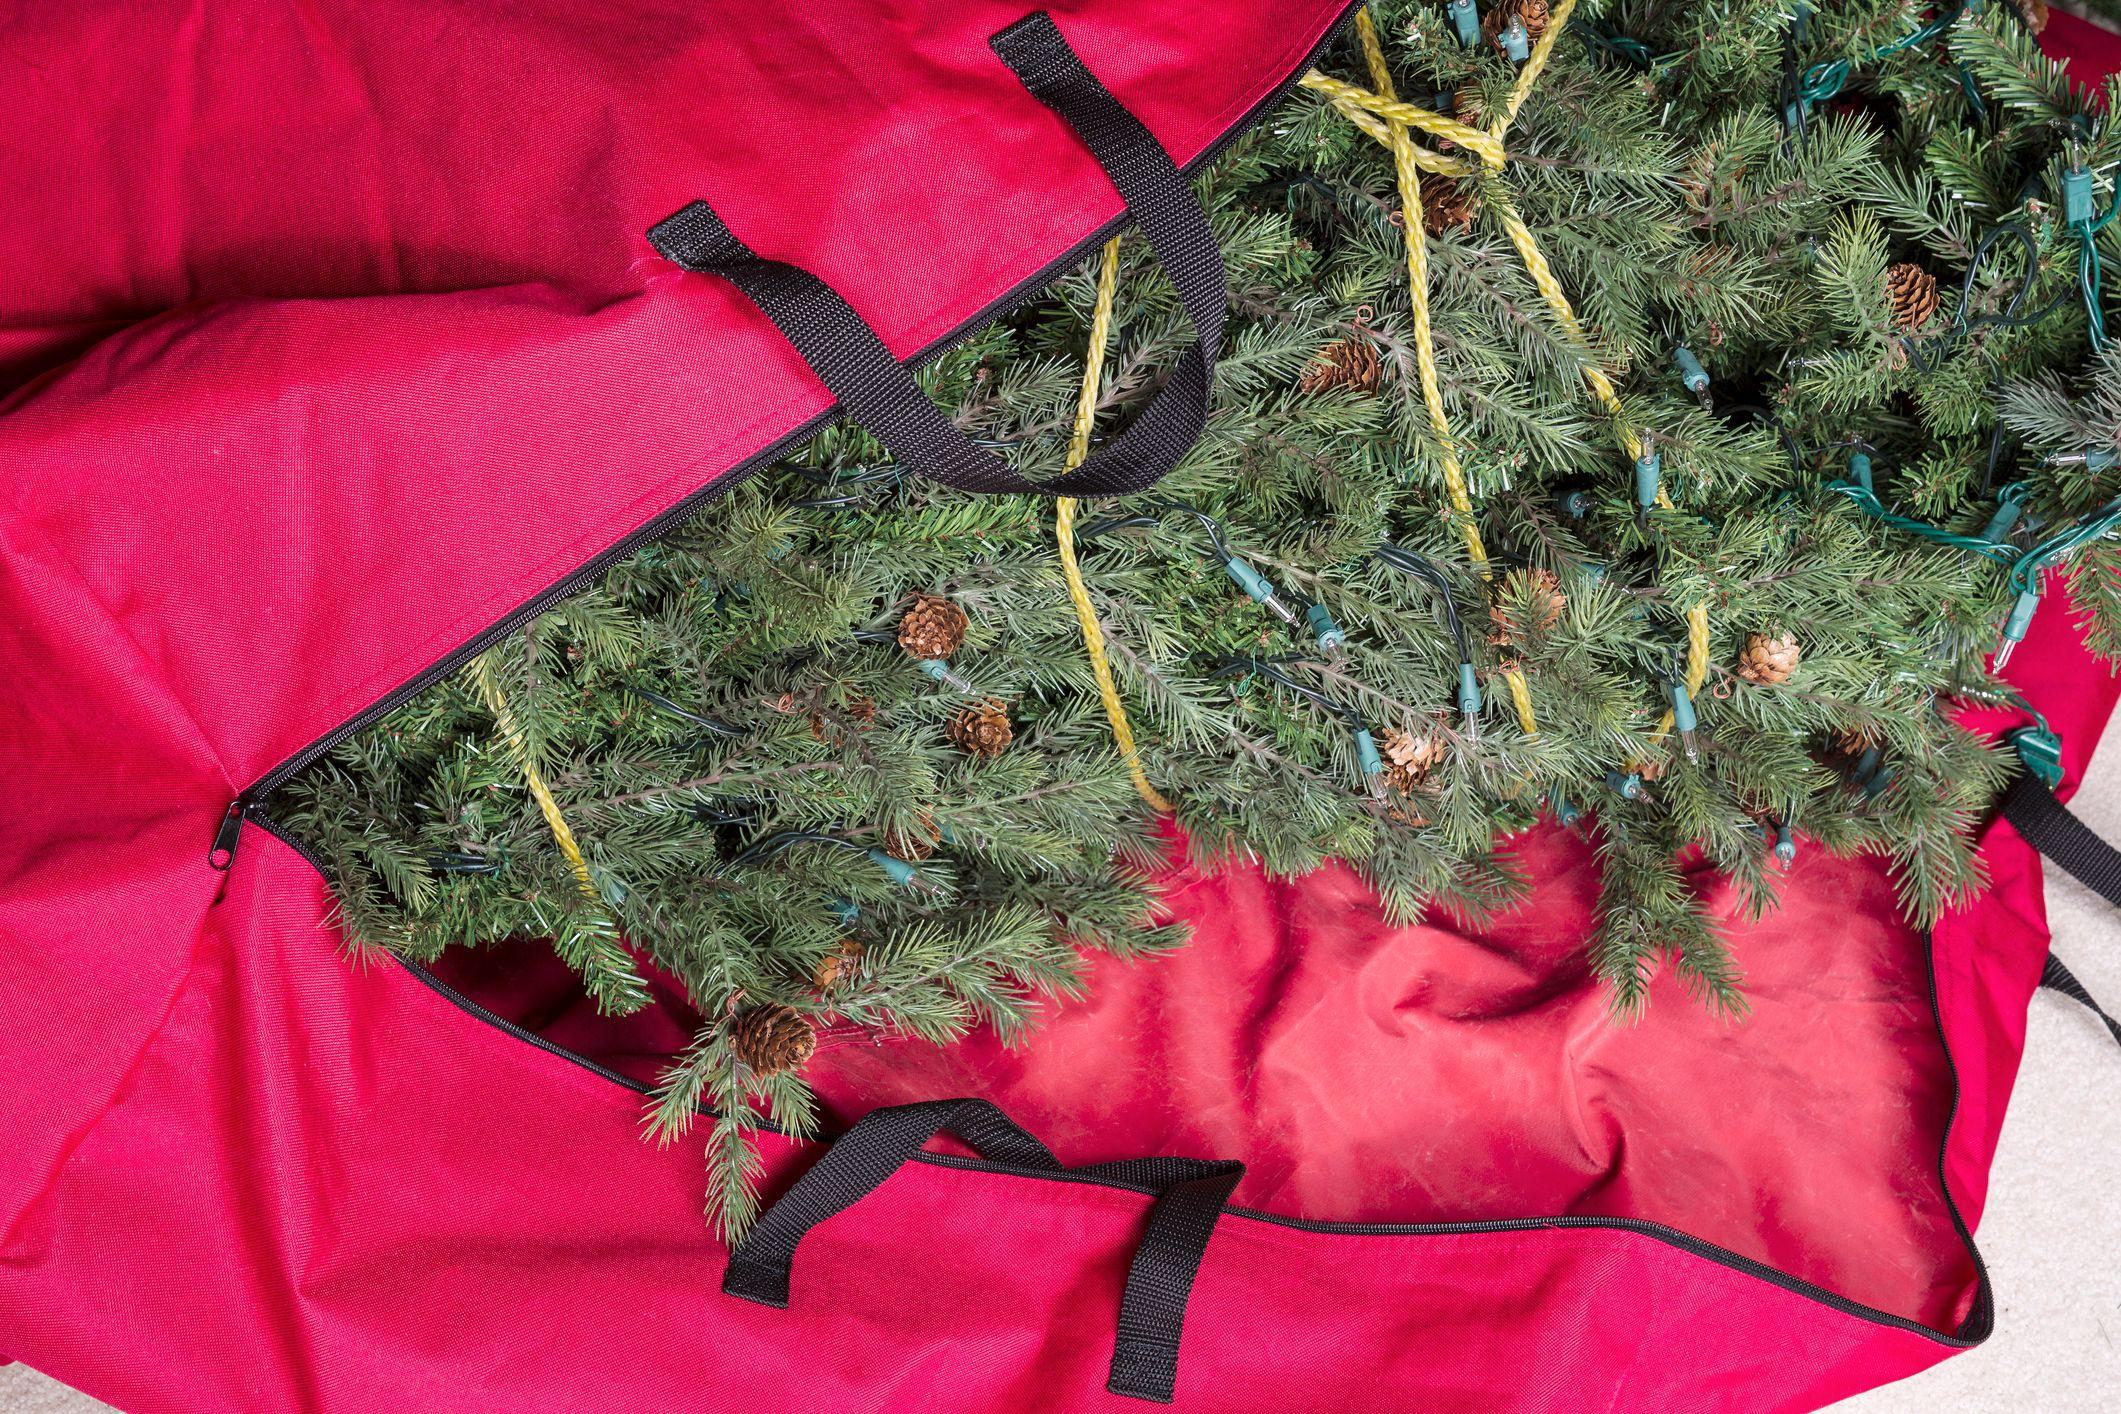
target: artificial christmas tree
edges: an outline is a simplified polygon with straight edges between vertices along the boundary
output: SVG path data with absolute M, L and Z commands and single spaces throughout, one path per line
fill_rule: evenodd
M 1920 920 L 1980 887 L 1967 831 L 2009 763 L 1938 710 L 1950 694 L 1995 692 L 1979 660 L 2007 596 L 1963 548 L 2011 470 L 2010 504 L 2068 521 L 2093 505 L 2085 488 L 2019 456 L 1988 400 L 1999 382 L 2080 359 L 2088 329 L 2067 298 L 2079 237 L 2032 193 L 2018 221 L 1977 232 L 1966 212 L 2009 209 L 1994 172 L 2060 160 L 2067 147 L 2039 123 L 1963 130 L 1984 88 L 2060 122 L 2079 102 L 2000 13 L 1929 36 L 1958 66 L 1896 41 L 1905 7 L 1876 3 L 1805 22 L 1814 53 L 1849 46 L 1877 70 L 1788 69 L 1784 44 L 1671 7 L 1620 8 L 1527 62 L 1457 41 L 1424 4 L 1402 8 L 1324 67 L 1398 66 L 1414 87 L 1460 93 L 1459 122 L 1515 111 L 1511 156 L 1479 131 L 1436 132 L 1438 159 L 1409 182 L 1356 90 L 1320 74 L 1313 100 L 1225 154 L 1203 184 L 1236 281 L 1238 318 L 1203 442 L 1157 491 L 1073 521 L 1071 548 L 1129 739 L 1118 751 L 1103 728 L 1038 502 L 970 500 L 924 486 L 853 426 L 823 434 L 761 489 L 736 492 L 498 658 L 515 711 L 569 753 L 559 792 L 599 854 L 597 898 L 507 887 L 544 849 L 541 824 L 417 782 L 498 783 L 462 701 L 409 709 L 297 790 L 296 822 L 343 875 L 348 926 L 415 953 L 611 913 L 717 1017 L 737 990 L 816 1007 L 791 988 L 826 965 L 851 922 L 893 955 L 901 930 L 941 923 L 960 958 L 911 1006 L 881 963 L 830 1003 L 857 1022 L 942 1036 L 980 1019 L 1020 1028 L 1040 998 L 1073 985 L 1072 944 L 1144 948 L 1152 811 L 1127 805 L 1133 770 L 1174 805 L 1198 859 L 1242 848 L 1291 875 L 1338 856 L 1358 863 L 1395 919 L 1437 906 L 1479 918 L 1523 898 L 1509 840 L 1539 816 L 1595 813 L 1605 879 L 1593 961 L 1623 1012 L 1638 1008 L 1661 961 L 1716 1008 L 1743 1009 L 1742 965 L 1680 871 L 1695 847 L 1729 876 L 1748 916 L 1769 911 L 1800 832 L 1827 850 L 1886 852 Z M 1068 440 L 1085 328 L 1111 326 L 1121 349 L 1094 385 L 1093 415 L 1113 420 L 1154 394 L 1189 333 L 1145 253 L 1122 241 L 1115 256 L 945 355 L 925 381 L 959 425 L 1034 462 Z M 661 903 L 710 879 L 758 940 L 742 975 L 676 951 L 694 906 Z M 701 1089 L 738 1097 L 710 1022 L 658 1113 L 681 1130 Z M 1796 656 L 1745 627 L 1766 618 L 1813 623 L 1804 691 L 1786 690 Z M 1833 82 L 1893 95 L 1891 121 L 1830 109 Z M 1965 266 L 1955 309 L 1924 265 L 1901 252 Z M 1812 743 L 1840 733 L 1865 744 L 1821 761 Z M 1546 33 L 1539 6 L 1487 18 Z M 918 671 L 887 664 L 867 645 L 894 642 Z M 777 1112 L 799 1127 L 807 1106 L 785 1089 Z

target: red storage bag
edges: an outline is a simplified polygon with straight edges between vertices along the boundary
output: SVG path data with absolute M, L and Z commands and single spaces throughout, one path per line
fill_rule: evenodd
M 1279 883 L 1242 867 L 1170 880 L 1194 944 L 1154 965 L 1106 966 L 1031 1048 L 828 1048 L 813 1066 L 837 1139 L 766 1142 L 771 1208 L 734 1255 L 701 1222 L 697 1155 L 640 1143 L 641 1082 L 686 1023 L 678 1008 L 594 1025 L 558 966 L 471 956 L 441 974 L 344 958 L 324 879 L 258 803 L 290 772 L 816 426 L 838 402 L 936 473 L 982 490 L 1015 484 L 906 397 L 901 366 L 1039 287 L 1125 219 L 1140 224 L 1173 274 L 1201 335 L 1154 408 L 1071 486 L 1144 485 L 1191 440 L 1220 331 L 1221 274 L 1179 175 L 1272 105 L 1345 13 L 1342 0 L 1079 0 L 1027 18 L 1019 0 L 819 0 L 794 8 L 693 0 L 318 0 L 298 5 L 134 0 L 0 11 L 8 223 L 0 229 L 0 486 L 0 1077 L 11 1100 L 0 1162 L 0 1349 L 127 1410 L 1073 1410 L 1168 1398 L 1189 1409 L 1797 1409 L 1912 1372 L 1984 1337 L 1994 1308 L 1970 1237 L 2046 952 L 2037 856 L 2007 821 L 1988 830 L 1989 896 L 1925 936 L 1901 922 L 1881 864 L 1809 855 L 1765 924 L 1737 926 L 1754 1015 L 1730 1027 L 1670 993 L 1622 1029 L 1582 962 L 1596 884 L 1586 846 L 1552 827 L 1524 838 L 1536 901 L 1484 932 L 1387 924 L 1348 870 Z M 2116 695 L 2051 608 L 2013 665 L 2024 692 L 2063 732 L 2072 782 Z M 2012 815 L 2094 875 L 2108 860 L 2031 788 Z

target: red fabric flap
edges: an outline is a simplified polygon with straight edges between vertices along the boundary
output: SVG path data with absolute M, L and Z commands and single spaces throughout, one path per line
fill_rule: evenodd
M 689 199 L 706 196 L 760 252 L 805 264 L 835 286 L 901 355 L 923 349 L 1042 276 L 1122 210 L 1118 196 L 1064 123 L 1024 90 L 986 41 L 1025 12 L 1024 0 L 633 5 L 620 14 L 587 0 L 439 5 L 407 3 L 53 5 L 13 19 L 0 95 L 29 152 L 0 166 L 4 323 L 19 376 L 119 321 L 145 318 L 16 398 L 0 417 L 0 457 L 15 510 L 48 537 L 206 731 L 229 779 L 242 784 L 415 674 L 661 511 L 821 413 L 827 396 L 771 326 L 721 281 L 680 275 L 650 253 L 640 233 Z M 1087 63 L 1182 162 L 1194 159 L 1291 76 L 1345 5 L 1337 0 L 1240 6 L 1087 2 L 1054 6 L 1056 22 Z

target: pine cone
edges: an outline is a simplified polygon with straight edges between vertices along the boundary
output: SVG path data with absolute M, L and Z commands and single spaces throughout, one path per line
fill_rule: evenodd
M 998 755 L 1009 746 L 1013 735 L 1010 721 L 1001 703 L 990 700 L 982 704 L 967 706 L 951 717 L 946 725 L 946 733 L 954 744 L 973 757 L 990 758 Z
M 1771 686 L 1787 682 L 1801 661 L 1801 649 L 1794 637 L 1780 630 L 1771 633 L 1757 632 L 1749 635 L 1741 653 L 1737 675 L 1752 683 Z
M 1305 394 L 1316 394 L 1344 387 L 1353 388 L 1366 393 L 1375 393 L 1381 385 L 1382 362 L 1374 347 L 1364 338 L 1348 338 L 1327 346 L 1302 376 L 1298 390 Z
M 1424 827 L 1431 823 L 1428 817 L 1415 808 L 1400 806 L 1390 806 L 1385 811 L 1386 817 L 1398 823 L 1415 828 Z
M 923 811 L 917 825 L 911 829 L 885 828 L 882 841 L 886 853 L 898 859 L 918 863 L 934 855 L 938 835 L 930 815 Z
M 1520 20 L 1533 43 L 1537 43 L 1544 33 L 1550 20 L 1550 0 L 1498 0 L 1483 17 L 1482 30 L 1484 40 L 1492 47 L 1501 50 L 1500 35 L 1513 17 Z
M 813 975 L 813 980 L 819 991 L 829 991 L 846 979 L 858 965 L 866 950 L 862 943 L 851 937 L 840 941 L 835 951 L 826 955 L 818 964 Z
M 1381 745 L 1386 762 L 1386 779 L 1390 785 L 1404 795 L 1411 794 L 1443 759 L 1447 752 L 1447 742 L 1439 735 L 1428 731 L 1418 735 L 1409 731 L 1396 730 L 1386 733 Z
M 819 741 L 834 745 L 843 744 L 847 736 L 847 729 L 857 732 L 866 731 L 874 722 L 878 714 L 878 703 L 866 696 L 856 696 L 845 703 L 829 718 L 823 710 L 810 714 L 809 723 L 813 734 Z
M 1836 751 L 1847 756 L 1859 756 L 1868 749 L 1881 744 L 1882 736 L 1874 727 L 1851 727 L 1836 730 L 1833 737 L 1833 744 Z
M 803 1016 L 785 1005 L 771 1003 L 739 1012 L 730 1024 L 729 1038 L 734 1055 L 745 1066 L 761 1076 L 797 1071 L 813 1056 L 818 1042 L 815 1030 Z
M 945 660 L 962 646 L 969 623 L 966 612 L 953 601 L 941 595 L 925 593 L 918 595 L 901 616 L 897 635 L 900 646 L 917 660 Z
M 1542 567 L 1512 573 L 1511 579 L 1492 614 L 1494 629 L 1490 639 L 1499 647 L 1516 643 L 1522 636 L 1513 614 L 1505 605 L 1509 600 L 1527 600 L 1533 612 L 1534 632 L 1547 632 L 1558 623 L 1567 606 L 1567 598 L 1556 575 Z
M 2029 31 L 2036 36 L 2041 35 L 2046 27 L 2049 19 L 2050 7 L 2046 0 L 2014 0 L 2015 6 Z
M 1467 81 L 1454 92 L 1452 116 L 1460 123 L 1473 127 L 1482 127 L 1484 123 L 1484 105 L 1480 87 L 1476 82 Z M 1455 144 L 1443 139 L 1438 139 L 1438 148 L 1455 149 Z
M 1425 172 L 1420 175 L 1419 183 L 1424 227 L 1430 235 L 1441 235 L 1450 230 L 1468 228 L 1474 220 L 1476 201 L 1468 182 L 1438 174 Z
M 1915 332 L 1924 327 L 1935 314 L 1938 307 L 1938 291 L 1935 277 L 1914 262 L 1897 262 L 1887 269 L 1886 280 L 1893 323 L 1900 332 Z

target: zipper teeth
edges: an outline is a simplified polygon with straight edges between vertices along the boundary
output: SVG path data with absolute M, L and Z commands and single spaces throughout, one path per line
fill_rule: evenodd
M 1946 1036 L 1938 990 L 1934 931 L 1924 931 L 1924 956 L 1932 1020 L 1949 1078 L 1949 1100 L 1937 1161 L 1938 1184 L 1950 1219 L 1976 1270 L 1975 1298 L 1967 1316 L 1952 1337 L 1961 1345 L 1972 1346 L 1986 1339 L 1994 1326 L 1993 1292 L 1987 1266 L 1952 1192 L 1947 1170 L 1950 1136 L 1958 1117 L 1962 1082 Z
M 533 618 L 592 587 L 612 565 L 671 533 L 676 527 L 745 481 L 781 454 L 792 443 L 807 437 L 829 419 L 829 410 L 797 428 L 681 500 L 555 584 L 542 591 L 337 726 L 283 760 L 239 794 L 251 819 L 260 819 L 259 803 L 294 775 L 361 730 L 377 721 Z
M 1952 1088 L 1937 1167 L 1944 1204 L 1977 1272 L 1975 1308 L 1961 1329 L 1975 1334 L 1950 1334 L 1848 1298 L 1667 1225 L 1638 1219 L 1575 1216 L 1419 1224 L 1345 1223 L 1304 1220 L 1236 1206 L 1224 1208 L 1226 1216 L 1322 1235 L 1383 1236 L 1471 1235 L 1550 1229 L 1602 1229 L 1642 1234 L 1868 1322 L 1908 1331 L 1950 1348 L 1967 1348 L 1986 1338 L 1992 1304 L 1989 1273 L 1950 1189 L 1946 1168 L 1949 1139 L 1958 1111 L 1961 1081 L 1945 1035 L 1936 987 L 1934 943 L 1925 933 L 1931 1013 Z M 338 727 L 287 758 L 241 794 L 246 817 L 296 852 L 329 882 L 330 874 L 320 857 L 270 816 L 262 799 L 308 764 L 526 621 L 593 585 L 611 565 L 668 533 L 830 420 L 836 409 L 830 407 L 678 503 Z M 650 1095 L 653 1088 L 565 1048 L 489 1010 L 417 963 L 393 953 L 392 958 L 426 987 L 476 1019 L 637 1094 Z M 915 354 L 908 362 L 918 366 L 955 347 L 994 320 L 1012 311 L 1127 223 L 1123 213 L 1015 287 L 974 319 Z M 1265 97 L 1181 170 L 1191 171 L 1220 155 L 1296 85 L 1313 60 L 1338 38 L 1358 0 L 1351 0 L 1300 64 Z M 914 1159 L 929 1165 L 1154 1194 L 1151 1188 L 1111 1178 L 1020 1168 L 985 1160 L 921 1152 Z
M 1223 1215 L 1318 1235 L 1414 1237 L 1491 1234 L 1543 1230 L 1578 1229 L 1621 1231 L 1646 1236 L 1871 1323 L 1902 1329 L 1954 1348 L 1970 1348 L 1981 1339 L 1941 1332 L 1917 1321 L 1847 1298 L 1767 1264 L 1657 1221 L 1619 1217 L 1561 1215 L 1548 1217 L 1421 1223 L 1336 1222 L 1302 1219 L 1229 1204 Z M 922 1151 L 913 1159 L 933 1166 L 1100 1187 L 1153 1195 L 1157 1189 L 1111 1177 L 1026 1168 L 973 1158 Z M 1986 1268 L 1980 1271 L 1980 1290 L 1987 1292 Z
M 664 537 L 833 420 L 838 410 L 835 403 L 678 502 L 395 688 L 276 765 L 240 793 L 248 815 L 257 818 L 254 805 L 315 760 L 422 691 L 534 617 L 594 586 L 611 566 Z M 912 368 L 928 364 L 1026 303 L 1129 223 L 1128 212 L 1124 211 L 1023 280 L 962 325 L 930 343 L 906 361 Z M 1340 36 L 1359 0 L 1349 0 L 1318 41 L 1284 79 L 1181 169 L 1189 174 L 1209 164 L 1247 133 L 1298 84 L 1315 59 Z

